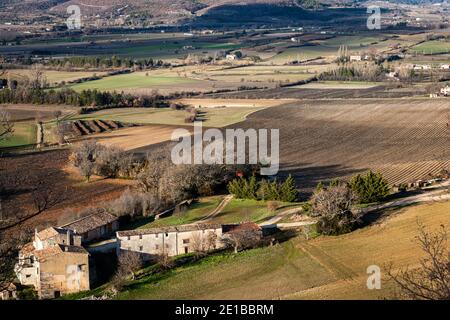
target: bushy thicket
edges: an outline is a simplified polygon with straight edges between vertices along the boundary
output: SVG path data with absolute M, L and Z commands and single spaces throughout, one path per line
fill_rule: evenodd
M 109 147 L 99 144 L 95 141 L 83 141 L 80 145 L 76 147 L 71 156 L 71 161 L 73 164 L 85 178 L 89 181 L 90 177 L 95 174 L 101 176 L 113 178 L 120 177 L 129 177 L 133 168 L 132 156 L 121 149 L 113 146 Z
M 332 185 L 325 187 L 317 188 L 310 200 L 310 215 L 317 218 L 318 220 L 316 228 L 317 232 L 326 235 L 338 235 L 352 231 L 355 227 L 358 221 L 358 216 L 352 210 L 353 205 L 357 202 L 357 196 L 346 183 L 341 183 L 336 185 Z
M 390 192 L 390 188 L 388 183 L 386 179 L 384 179 L 381 173 L 375 173 L 370 171 L 365 175 L 357 175 L 352 178 L 349 183 L 350 188 L 358 195 L 359 202 L 364 204 L 376 202 L 382 200 L 388 196 Z
M 216 165 L 174 165 L 170 157 L 170 146 L 155 151 L 149 154 L 145 160 L 135 160 L 127 153 L 116 147 L 107 147 L 94 141 L 85 141 L 76 147 L 71 156 L 71 162 L 88 181 L 93 174 L 105 177 L 112 177 L 133 178 L 137 180 L 137 189 L 133 192 L 124 193 L 115 206 L 117 215 L 146 215 L 172 207 L 182 201 L 202 196 L 213 195 L 219 188 L 224 187 L 230 181 L 237 171 L 250 172 L 253 168 L 243 165 L 228 166 Z
M 237 179 L 235 179 L 228 184 L 228 191 L 237 198 L 244 199 L 262 200 L 269 201 L 275 201 L 292 202 L 297 199 L 298 193 L 293 177 L 290 175 L 282 184 L 276 179 L 271 182 L 265 179 L 258 181 L 254 175 L 248 179 L 242 177 Z

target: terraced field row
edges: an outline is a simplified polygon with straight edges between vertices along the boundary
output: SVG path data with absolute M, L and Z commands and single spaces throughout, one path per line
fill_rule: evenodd
M 134 125 L 124 124 L 120 122 L 116 121 L 104 120 L 78 120 L 71 123 L 72 130 L 76 136 L 81 136 L 115 130 L 125 127 L 129 127 Z

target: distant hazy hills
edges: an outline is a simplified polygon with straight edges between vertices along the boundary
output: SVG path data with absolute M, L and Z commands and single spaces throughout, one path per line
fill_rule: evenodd
M 129 13 L 143 12 L 149 15 L 155 16 L 172 15 L 176 16 L 183 15 L 188 16 L 197 14 L 201 14 L 211 8 L 226 5 L 257 4 L 268 4 L 282 6 L 301 6 L 307 8 L 312 8 L 321 3 L 331 2 L 334 0 L 232 0 L 2 0 L 0 3 L 0 10 L 4 11 L 7 10 L 17 14 L 23 12 L 36 13 L 36 10 L 43 13 L 65 13 L 68 5 L 78 5 L 84 15 L 96 14 Z
M 217 12 L 224 12 L 223 8 L 231 8 L 235 6 L 242 9 L 242 5 L 246 5 L 250 8 L 256 8 L 259 6 L 265 8 L 274 8 L 274 15 L 278 12 L 280 7 L 287 8 L 295 8 L 296 11 L 300 8 L 313 9 L 333 5 L 346 5 L 363 2 L 359 0 L 0 0 L 0 10 L 1 16 L 14 15 L 17 17 L 26 17 L 27 14 L 36 15 L 54 14 L 59 15 L 67 15 L 66 9 L 70 5 L 78 5 L 83 16 L 99 15 L 102 16 L 116 16 L 120 14 L 130 14 L 137 15 L 143 18 L 159 21 L 172 22 L 201 16 L 208 14 L 212 11 L 217 16 Z M 422 3 L 441 2 L 444 0 L 388 0 L 394 2 Z M 267 17 L 267 9 L 265 14 Z

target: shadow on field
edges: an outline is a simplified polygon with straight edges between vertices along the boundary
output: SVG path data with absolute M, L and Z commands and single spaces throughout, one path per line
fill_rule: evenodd
M 398 213 L 400 209 L 404 209 L 415 206 L 419 205 L 419 203 L 414 203 L 412 204 L 400 205 L 398 206 L 387 208 L 372 211 L 364 214 L 361 218 L 361 220 L 357 228 L 362 228 L 366 227 L 370 225 L 381 223 L 387 218 L 393 214 Z
M 280 164 L 280 170 L 278 177 L 283 180 L 289 175 L 292 175 L 295 180 L 300 192 L 300 198 L 303 199 L 308 198 L 319 182 L 328 183 L 333 180 L 338 178 L 341 179 L 345 179 L 353 175 L 366 171 L 368 169 L 357 169 L 346 167 L 339 165 L 315 166 L 314 164 L 307 163 L 301 164 L 290 162 Z

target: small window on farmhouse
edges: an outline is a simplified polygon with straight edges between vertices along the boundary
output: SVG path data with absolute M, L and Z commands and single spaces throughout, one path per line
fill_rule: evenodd
M 159 250 L 159 245 L 155 245 L 155 249 L 158 250 Z
M 191 241 L 189 239 L 183 239 L 183 244 L 187 244 Z
M 139 239 L 143 240 L 142 239 L 142 235 L 143 234 L 139 235 Z
M 143 246 L 139 246 L 139 251 L 143 251 Z
M 28 274 L 27 273 L 26 278 L 30 278 L 31 276 L 32 275 Z
M 127 236 L 127 240 L 130 240 L 130 236 Z
M 168 237 L 168 233 L 165 233 L 165 236 Z
M 155 238 L 158 238 L 158 234 L 155 234 Z

